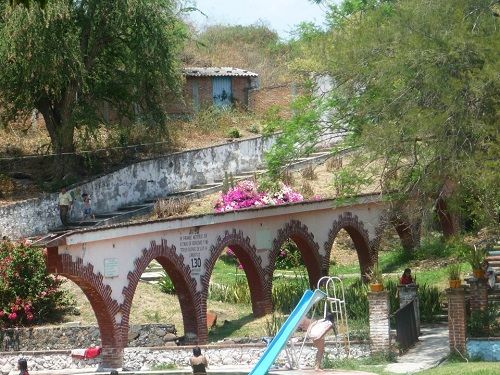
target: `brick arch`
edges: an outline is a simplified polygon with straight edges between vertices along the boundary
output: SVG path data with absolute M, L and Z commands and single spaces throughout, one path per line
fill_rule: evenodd
M 283 228 L 278 230 L 276 237 L 273 242 L 272 250 L 270 254 L 270 264 L 268 267 L 269 276 L 273 274 L 277 257 L 283 243 L 289 239 L 293 240 L 297 246 L 300 252 L 308 273 L 309 281 L 311 288 L 315 287 L 317 282 L 324 274 L 322 268 L 322 258 L 319 252 L 319 246 L 314 240 L 314 236 L 309 230 L 307 226 L 296 220 L 292 220 L 285 224 Z
M 80 287 L 88 299 L 96 316 L 99 328 L 102 347 L 102 351 L 103 359 L 102 366 L 106 368 L 117 368 L 122 367 L 123 359 L 123 349 L 126 345 L 127 332 L 123 332 L 123 326 L 115 321 L 115 317 L 120 311 L 120 307 L 116 300 L 111 297 L 112 289 L 110 286 L 103 283 L 103 275 L 100 273 L 95 273 L 93 265 L 89 264 L 84 265 L 82 258 L 77 258 L 74 262 L 70 254 L 63 254 L 59 256 L 58 262 L 57 273 L 71 280 Z
M 128 328 L 130 311 L 136 288 L 140 278 L 143 273 L 152 260 L 157 260 L 161 265 L 172 281 L 175 287 L 180 303 L 183 320 L 185 337 L 187 342 L 202 344 L 208 343 L 208 334 L 206 320 L 206 308 L 203 310 L 202 296 L 200 292 L 197 292 L 197 284 L 195 279 L 191 277 L 191 271 L 189 266 L 185 265 L 183 255 L 178 255 L 175 250 L 175 246 L 168 246 L 166 240 L 162 240 L 159 245 L 155 241 L 151 241 L 149 249 L 143 249 L 140 257 L 136 259 L 134 263 L 135 267 L 133 271 L 129 272 L 127 277 L 129 281 L 128 285 L 123 288 L 124 301 L 121 306 L 122 315 L 122 324 Z
M 329 232 L 328 239 L 324 245 L 325 255 L 323 267 L 327 270 L 333 244 L 338 232 L 342 229 L 346 230 L 354 243 L 358 257 L 362 278 L 369 270 L 369 269 L 377 258 L 376 251 L 372 253 L 372 246 L 376 247 L 375 243 L 371 243 L 369 237 L 368 232 L 364 227 L 363 222 L 359 221 L 358 217 L 350 212 L 346 212 L 340 215 L 333 221 L 332 226 Z
M 257 256 L 257 249 L 250 242 L 249 237 L 244 236 L 243 232 L 233 229 L 231 232 L 225 231 L 224 235 L 218 237 L 214 245 L 211 246 L 209 258 L 205 261 L 204 266 L 205 273 L 202 277 L 203 299 L 206 309 L 206 303 L 208 296 L 210 278 L 216 263 L 224 248 L 230 247 L 242 265 L 248 281 L 252 303 L 252 308 L 254 316 L 259 317 L 271 312 L 272 308 L 271 281 L 267 279 L 263 268 L 261 264 L 262 262 L 261 258 Z

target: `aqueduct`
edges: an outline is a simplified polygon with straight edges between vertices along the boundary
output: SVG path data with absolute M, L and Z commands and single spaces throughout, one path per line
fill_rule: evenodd
M 345 229 L 354 242 L 363 275 L 377 258 L 377 249 L 381 233 L 389 221 L 389 206 L 377 195 L 358 196 L 350 204 L 342 205 L 331 199 L 255 208 L 223 213 L 183 217 L 70 232 L 48 243 L 46 256 L 48 271 L 68 277 L 83 290 L 90 302 L 97 318 L 103 349 L 103 368 L 120 368 L 123 362 L 123 350 L 127 343 L 130 310 L 135 291 L 141 275 L 152 260 L 156 259 L 163 267 L 173 282 L 180 302 L 185 335 L 188 342 L 203 344 L 209 340 L 206 317 L 209 282 L 214 265 L 225 248 L 230 247 L 243 265 L 249 284 L 254 316 L 261 316 L 272 311 L 272 278 L 275 260 L 284 241 L 291 239 L 297 244 L 308 272 L 310 285 L 314 285 L 321 276 L 327 275 L 331 248 L 339 230 Z M 412 231 L 413 226 L 397 221 L 395 228 L 406 246 L 417 237 Z

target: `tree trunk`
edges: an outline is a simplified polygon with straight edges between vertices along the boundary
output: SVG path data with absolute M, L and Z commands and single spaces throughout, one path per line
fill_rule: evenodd
M 47 130 L 51 139 L 54 155 L 55 153 L 53 165 L 54 171 L 53 175 L 58 179 L 62 179 L 67 175 L 73 173 L 76 162 L 74 151 L 74 126 L 69 119 L 69 112 L 64 110 L 64 106 L 60 104 L 52 105 L 48 99 L 44 99 L 39 102 L 37 108 L 43 115 Z

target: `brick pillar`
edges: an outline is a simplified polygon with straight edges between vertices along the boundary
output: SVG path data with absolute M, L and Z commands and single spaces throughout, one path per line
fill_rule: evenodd
M 488 304 L 488 288 L 487 290 L 488 285 L 486 279 L 469 279 L 470 289 L 470 306 L 472 312 L 486 309 Z
M 399 298 L 400 302 L 400 307 L 403 307 L 414 299 L 414 305 L 416 322 L 416 326 L 419 336 L 421 332 L 420 329 L 420 312 L 419 308 L 418 289 L 418 285 L 412 284 L 410 285 L 398 285 Z
M 123 368 L 123 362 L 124 348 L 102 348 L 102 361 L 99 367 L 99 370 L 105 370 Z
M 465 354 L 466 350 L 465 343 L 466 345 L 466 316 L 465 293 L 465 289 L 462 287 L 458 288 L 453 288 L 447 289 L 448 303 L 448 316 L 449 342 L 450 350 L 452 353 L 456 351 L 460 352 L 461 354 Z
M 368 292 L 369 312 L 370 345 L 370 350 L 372 353 L 379 352 L 386 352 L 390 350 L 390 334 L 389 313 L 390 309 L 389 302 L 389 297 L 387 291 L 383 291 L 381 292 Z

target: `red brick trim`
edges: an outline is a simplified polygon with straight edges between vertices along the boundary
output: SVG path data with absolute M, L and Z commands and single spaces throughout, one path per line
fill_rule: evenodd
M 257 249 L 250 243 L 250 238 L 244 235 L 242 231 L 238 231 L 233 228 L 232 231 L 225 231 L 224 235 L 218 237 L 215 243 L 210 249 L 210 257 L 205 261 L 204 268 L 205 273 L 203 274 L 201 279 L 203 291 L 203 297 L 204 307 L 206 310 L 206 302 L 208 297 L 208 293 L 210 278 L 216 262 L 226 247 L 230 247 L 242 265 L 248 281 L 251 295 L 253 314 L 257 317 L 262 316 L 272 311 L 271 280 L 266 278 L 261 259 L 257 254 Z
M 120 307 L 116 300 L 111 297 L 112 289 L 110 286 L 103 283 L 103 274 L 94 272 L 93 264 L 83 264 L 83 259 L 77 258 L 74 262 L 70 254 L 63 254 L 59 256 L 58 265 L 58 273 L 74 282 L 80 287 L 87 297 L 91 305 L 96 316 L 100 332 L 100 336 L 103 349 L 103 364 L 108 367 L 112 368 L 121 367 L 123 358 L 123 349 L 126 345 L 127 332 L 123 333 L 123 326 L 115 322 L 115 315 L 120 312 Z
M 354 215 L 350 212 L 343 212 L 337 219 L 333 221 L 332 226 L 329 232 L 328 239 L 324 244 L 325 256 L 323 267 L 328 268 L 328 262 L 330 258 L 332 246 L 337 235 L 341 229 L 345 229 L 353 241 L 356 249 L 360 266 L 361 276 L 365 275 L 373 264 L 374 260 L 377 258 L 376 254 L 371 252 L 371 245 L 369 238 L 368 231 L 364 228 L 364 224 L 358 219 L 357 215 Z
M 167 241 L 163 239 L 159 245 L 155 241 L 151 241 L 149 249 L 143 249 L 140 257 L 136 259 L 134 263 L 135 267 L 133 271 L 129 272 L 127 277 L 129 281 L 128 286 L 123 288 L 124 301 L 121 306 L 122 316 L 122 326 L 127 327 L 126 331 L 128 334 L 129 317 L 133 299 L 137 285 L 141 276 L 151 261 L 155 259 L 159 262 L 174 284 L 180 303 L 184 326 L 184 332 L 187 342 L 199 344 L 205 344 L 208 340 L 208 334 L 206 322 L 206 309 L 203 308 L 202 298 L 202 294 L 197 291 L 197 282 L 191 275 L 191 271 L 189 266 L 185 265 L 183 255 L 177 254 L 175 246 L 168 246 Z
M 276 260 L 283 243 L 289 239 L 293 240 L 299 249 L 308 273 L 311 288 L 315 288 L 318 280 L 324 275 L 328 274 L 328 267 L 324 267 L 324 260 L 319 252 L 320 246 L 314 240 L 314 235 L 311 233 L 306 225 L 297 220 L 292 220 L 285 224 L 283 228 L 278 230 L 276 237 L 273 242 L 272 250 L 269 257 L 270 261 L 269 265 L 265 271 L 272 277 L 275 267 Z

